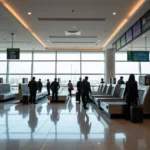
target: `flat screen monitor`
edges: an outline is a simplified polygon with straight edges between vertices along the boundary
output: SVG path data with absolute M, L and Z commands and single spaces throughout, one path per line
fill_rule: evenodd
M 123 47 L 126 43 L 126 39 L 125 34 L 121 37 L 121 47 Z
M 132 28 L 130 28 L 126 33 L 126 41 L 128 44 L 131 40 L 132 41 L 133 38 L 132 33 Z
M 150 11 L 144 15 L 142 19 L 142 30 L 143 32 L 149 29 L 150 27 Z
M 141 23 L 140 20 L 134 24 L 133 29 L 133 38 L 135 38 L 140 35 L 142 31 L 141 27 Z

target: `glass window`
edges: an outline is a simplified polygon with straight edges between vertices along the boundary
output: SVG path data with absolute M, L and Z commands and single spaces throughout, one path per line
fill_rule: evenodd
M 102 73 L 103 75 L 104 71 L 104 62 L 82 62 L 82 73 Z
M 94 85 L 99 86 L 101 79 L 102 77 L 104 80 L 104 75 L 86 75 L 82 75 L 82 79 L 86 78 L 84 77 L 87 76 L 89 77 L 88 81 L 90 82 L 91 86 Z
M 6 73 L 7 71 L 7 62 L 0 62 L 0 73 Z
M 126 83 L 128 81 L 130 73 L 129 75 L 116 75 L 115 78 L 116 76 L 116 80 L 117 82 L 120 78 L 120 76 L 123 76 L 124 79 L 123 79 Z M 139 81 L 139 75 L 135 75 L 135 79 L 138 83 Z
M 57 60 L 80 60 L 80 53 L 78 52 L 58 52 L 57 55 Z
M 30 52 L 31 53 L 27 52 L 21 52 L 20 55 L 20 60 L 32 60 L 32 53 Z
M 31 73 L 31 62 L 10 62 L 10 69 L 9 67 L 10 72 L 8 73 L 20 73 L 18 74 L 23 73 Z
M 127 61 L 127 52 L 125 53 L 116 53 L 115 56 L 115 60 L 117 61 L 121 60 L 122 61 Z
M 55 62 L 34 62 L 33 72 L 36 73 L 43 73 L 41 74 L 46 73 L 55 73 Z
M 22 83 L 22 78 L 28 78 L 28 83 L 31 79 L 31 75 L 9 75 L 9 82 L 11 85 L 15 85 L 15 86 L 19 84 L 20 83 Z
M 45 84 L 46 86 L 47 80 L 48 79 L 49 79 L 51 84 L 54 80 L 55 76 L 56 75 L 33 75 L 36 79 L 37 82 L 40 78 L 44 86 Z
M 34 60 L 55 60 L 55 53 L 53 52 L 34 52 Z
M 141 73 L 144 74 L 150 74 L 150 62 L 141 62 Z
M 69 81 L 70 79 L 72 83 L 75 87 L 78 81 L 79 81 L 80 75 L 57 75 L 57 78 L 60 78 L 60 85 L 63 86 L 67 86 Z
M 124 74 L 137 73 L 138 75 L 139 71 L 139 63 L 137 62 L 117 62 L 115 63 L 116 65 L 116 74 L 120 73 L 119 74 L 121 73 Z
M 57 73 L 71 73 L 69 74 L 74 73 L 80 73 L 80 62 L 57 62 Z
M 3 83 L 6 83 L 6 75 L 0 75 L 0 78 L 3 78 Z
M 96 52 L 98 53 L 92 52 L 93 53 L 87 52 L 89 53 L 82 53 L 82 60 L 104 60 L 104 53 L 100 53 Z
M 6 53 L 7 52 L 0 52 L 0 60 L 7 60 Z

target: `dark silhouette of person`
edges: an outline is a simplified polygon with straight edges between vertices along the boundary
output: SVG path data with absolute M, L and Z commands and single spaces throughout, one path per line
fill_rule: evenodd
M 49 79 L 47 79 L 47 83 L 46 88 L 47 86 L 48 97 L 50 95 L 50 91 L 51 85 Z
M 77 90 L 79 98 L 79 102 L 80 104 L 80 100 L 82 89 L 82 78 L 80 77 L 78 82 L 77 83 Z
M 35 81 L 35 77 L 33 77 L 31 81 L 30 81 L 28 85 L 30 92 L 30 102 L 36 104 L 37 104 L 36 99 L 37 86 L 37 82 Z
M 41 81 L 41 79 L 39 79 L 38 84 L 38 92 L 41 92 L 43 87 L 43 85 Z
M 124 99 L 126 99 L 127 106 L 126 107 L 125 112 L 124 116 L 125 114 L 125 119 L 130 119 L 130 107 L 133 103 L 137 104 L 138 96 L 139 98 L 138 93 L 138 86 L 136 80 L 135 82 L 135 78 L 134 74 L 131 74 L 129 77 L 128 81 L 126 82 L 126 86 L 124 94 Z
M 35 133 L 35 128 L 37 127 L 38 121 L 38 117 L 37 119 L 35 108 L 34 109 L 30 109 L 29 114 L 29 119 L 28 124 L 31 129 L 32 134 L 34 131 Z
M 101 84 L 105 83 L 103 78 L 101 78 L 101 83 L 100 81 Z
M 118 84 L 125 84 L 124 80 L 123 82 L 123 77 L 122 75 L 118 81 Z
M 82 83 L 82 100 L 84 109 L 88 109 L 88 107 L 86 107 L 87 103 L 89 99 L 89 93 L 92 94 L 91 89 L 90 83 L 88 81 L 88 77 L 86 76 Z
M 57 78 L 55 78 L 51 85 L 52 95 L 52 101 L 54 101 L 54 95 L 55 97 L 55 101 L 58 101 L 58 91 L 60 87 L 59 83 L 57 82 Z
M 72 96 L 73 84 L 72 85 L 71 80 L 69 80 L 68 86 L 68 90 L 70 97 Z
M 92 125 L 89 121 L 89 117 L 86 112 L 82 112 L 82 113 L 79 111 L 77 116 L 78 122 L 80 129 L 81 132 L 84 136 L 85 140 L 89 139 L 88 138 L 89 133 L 90 135 L 91 125 Z

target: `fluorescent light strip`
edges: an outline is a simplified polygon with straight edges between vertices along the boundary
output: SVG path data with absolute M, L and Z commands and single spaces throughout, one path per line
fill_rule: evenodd
M 29 31 L 40 44 L 45 48 L 46 48 L 46 46 L 42 41 L 32 30 L 27 24 L 26 22 L 25 24 L 25 22 L 17 13 L 6 1 L 0 0 L 0 1 L 7 10 L 21 23 L 25 29 Z
M 103 47 L 104 49 L 107 45 L 114 37 L 122 28 L 129 20 L 135 13 L 144 3 L 146 0 L 138 0 L 140 1 L 136 3 L 136 4 L 129 13 L 127 17 L 122 21 L 112 34 L 104 44 Z

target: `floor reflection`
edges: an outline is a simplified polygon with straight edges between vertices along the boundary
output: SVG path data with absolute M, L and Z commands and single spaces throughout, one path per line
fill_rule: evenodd
M 56 104 L 48 102 L 47 99 L 39 101 L 38 105 L 24 105 L 20 103 L 16 104 L 0 103 L 0 150 L 37 150 L 47 150 L 51 149 L 56 150 L 80 150 L 78 149 L 87 150 L 139 150 L 150 150 L 150 119 L 145 119 L 143 124 L 134 124 L 129 121 L 122 119 L 114 119 L 112 120 L 108 119 L 104 113 L 96 108 L 93 104 L 90 103 L 88 104 L 89 110 L 84 110 L 81 104 L 77 104 L 74 97 L 65 103 Z

